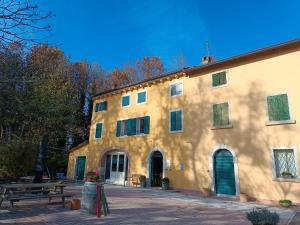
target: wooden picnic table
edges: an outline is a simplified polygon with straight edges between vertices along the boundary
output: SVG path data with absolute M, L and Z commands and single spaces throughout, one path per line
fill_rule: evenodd
M 0 207 L 1 207 L 3 200 L 7 199 L 9 195 L 12 195 L 21 193 L 25 193 L 32 192 L 30 193 L 37 192 L 41 192 L 49 190 L 52 188 L 56 192 L 59 187 L 59 194 L 63 195 L 63 190 L 66 185 L 64 184 L 58 183 L 54 183 L 48 182 L 50 183 L 20 183 L 4 184 L 0 184 Z

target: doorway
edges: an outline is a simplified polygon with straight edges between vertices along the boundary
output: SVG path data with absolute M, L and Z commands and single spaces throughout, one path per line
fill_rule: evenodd
M 114 184 L 123 185 L 125 181 L 128 169 L 128 159 L 125 153 L 123 152 L 113 152 L 111 153 L 106 155 L 105 177 L 106 182 Z
M 86 160 L 86 156 L 78 156 L 76 160 L 75 173 L 75 180 L 83 180 L 84 178 L 85 172 Z
M 163 156 L 161 152 L 159 151 L 153 151 L 150 158 L 150 164 L 149 162 L 150 168 L 149 169 L 150 174 L 149 175 L 152 188 L 153 187 L 161 186 L 163 175 Z
M 227 195 L 236 195 L 236 184 L 234 167 L 234 163 L 233 156 L 229 150 L 225 149 L 219 149 L 214 155 L 214 176 L 215 188 L 216 194 Z

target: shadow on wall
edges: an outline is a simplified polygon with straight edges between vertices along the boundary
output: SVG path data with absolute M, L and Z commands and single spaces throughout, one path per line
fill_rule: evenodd
M 225 97 L 217 94 L 212 95 L 210 90 L 207 91 L 207 84 L 200 78 L 198 82 L 195 95 L 193 100 L 189 99 L 184 95 L 173 99 L 168 96 L 163 89 L 155 89 L 156 96 L 160 96 L 156 106 L 160 111 L 160 117 L 155 128 L 152 125 L 152 132 L 156 132 L 152 135 L 154 146 L 168 146 L 165 150 L 167 153 L 167 157 L 171 162 L 171 170 L 167 172 L 167 176 L 172 177 L 171 181 L 171 185 L 181 188 L 201 190 L 199 189 L 206 188 L 213 182 L 210 176 L 210 171 L 209 159 L 214 148 L 218 145 L 223 144 L 231 147 L 235 152 L 237 156 L 240 189 L 241 193 L 246 193 L 257 198 L 278 200 L 282 198 L 286 198 L 291 189 L 294 184 L 290 183 L 281 183 L 273 181 L 271 152 L 270 148 L 280 137 L 280 133 L 274 133 L 272 128 L 265 126 L 266 120 L 266 95 L 261 84 L 255 82 L 249 83 L 247 89 L 240 92 L 230 89 L 230 93 L 226 92 L 226 99 L 230 104 L 231 123 L 234 128 L 212 130 L 212 105 L 223 101 Z M 184 133 L 169 134 L 169 110 L 183 107 L 184 123 Z M 285 134 L 291 131 L 293 125 L 285 125 L 280 128 Z M 184 171 L 179 171 L 180 163 L 184 163 Z M 289 196 L 290 199 L 300 194 L 300 191 Z M 149 146 L 149 142 L 146 142 L 147 149 L 151 149 L 153 146 Z M 143 159 L 148 155 L 142 155 Z

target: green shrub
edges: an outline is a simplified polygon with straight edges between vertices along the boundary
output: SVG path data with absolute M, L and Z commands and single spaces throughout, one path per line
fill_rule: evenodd
M 162 179 L 162 183 L 169 184 L 170 181 L 168 177 L 165 177 Z
M 251 212 L 247 212 L 247 214 L 246 215 L 248 220 L 254 225 L 276 225 L 278 224 L 280 219 L 279 215 L 275 212 L 270 212 L 268 209 L 264 208 L 253 208 Z
M 146 182 L 146 176 L 142 175 L 140 176 L 139 177 L 139 181 L 142 182 Z
M 290 205 L 288 206 L 292 205 L 292 201 L 287 199 L 282 199 L 284 200 L 280 200 L 279 203 L 279 204 Z

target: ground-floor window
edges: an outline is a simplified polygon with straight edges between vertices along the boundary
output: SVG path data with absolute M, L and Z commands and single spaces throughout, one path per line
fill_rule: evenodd
M 274 159 L 274 163 L 276 175 L 277 178 L 297 178 L 298 174 L 297 173 L 297 168 L 296 164 L 295 155 L 294 149 L 273 149 Z

